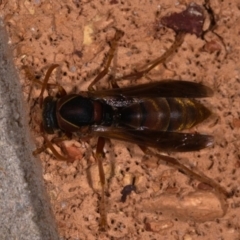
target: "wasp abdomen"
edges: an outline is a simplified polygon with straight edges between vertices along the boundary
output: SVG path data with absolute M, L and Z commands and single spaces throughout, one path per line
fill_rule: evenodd
M 183 98 L 155 98 L 153 99 L 141 99 L 141 101 L 133 104 L 124 108 L 120 112 L 120 123 L 123 125 L 138 129 L 139 128 L 155 130 L 162 131 L 175 131 L 179 130 L 188 129 L 201 122 L 207 118 L 210 114 L 210 111 L 204 106 L 200 103 L 193 99 Z

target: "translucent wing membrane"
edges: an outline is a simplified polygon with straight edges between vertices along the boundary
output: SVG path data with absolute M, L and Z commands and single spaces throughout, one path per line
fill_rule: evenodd
M 123 88 L 118 88 L 107 90 L 100 90 L 89 93 L 90 97 L 114 97 L 118 96 L 133 97 L 147 97 L 152 98 L 159 97 L 190 98 L 199 98 L 212 97 L 213 93 L 212 89 L 204 85 L 197 83 L 185 81 L 175 80 L 162 80 L 164 81 L 143 84 L 136 86 L 127 87 Z
M 95 135 L 107 138 L 115 139 L 119 140 L 133 143 L 137 144 L 141 146 L 150 147 L 156 148 L 165 152 L 168 151 L 180 152 L 197 151 L 204 148 L 211 146 L 213 143 L 213 137 L 209 135 L 204 135 L 196 133 L 190 133 L 168 132 L 159 131 L 143 130 L 139 130 L 122 128 L 100 127 L 94 127 L 93 130 Z

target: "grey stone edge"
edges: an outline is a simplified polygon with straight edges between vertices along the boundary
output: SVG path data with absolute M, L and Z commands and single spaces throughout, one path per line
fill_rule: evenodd
M 16 239 L 33 240 L 42 239 L 46 240 L 50 239 L 52 240 L 59 239 L 56 229 L 54 218 L 52 216 L 49 201 L 46 193 L 44 189 L 40 163 L 38 159 L 33 158 L 31 152 L 34 147 L 30 137 L 26 109 L 23 101 L 21 88 L 18 75 L 14 65 L 13 58 L 11 51 L 12 46 L 8 44 L 8 37 L 4 27 L 4 23 L 0 18 L 0 240 Z

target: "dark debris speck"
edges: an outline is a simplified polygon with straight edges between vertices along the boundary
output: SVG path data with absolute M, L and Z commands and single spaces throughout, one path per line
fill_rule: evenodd
M 125 202 L 128 195 L 130 195 L 132 191 L 136 191 L 136 186 L 132 184 L 131 184 L 124 186 L 123 190 L 121 192 L 122 196 L 121 198 L 121 202 Z

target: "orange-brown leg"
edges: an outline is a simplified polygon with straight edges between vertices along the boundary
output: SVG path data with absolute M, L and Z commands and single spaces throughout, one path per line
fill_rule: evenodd
M 151 155 L 157 157 L 157 158 L 166 162 L 185 174 L 189 177 L 199 181 L 206 184 L 210 186 L 217 192 L 224 195 L 225 197 L 229 197 L 230 195 L 227 191 L 226 189 L 225 189 L 216 182 L 202 173 L 201 174 L 201 175 L 195 172 L 194 172 L 182 164 L 175 158 L 169 156 L 156 153 L 152 151 L 148 148 L 141 146 L 139 146 L 143 152 L 147 155 Z
M 106 212 L 105 193 L 105 176 L 102 162 L 103 162 L 104 153 L 103 151 L 105 143 L 105 139 L 99 136 L 97 144 L 96 153 L 95 157 L 98 165 L 99 175 L 101 184 L 101 188 L 102 192 L 101 191 L 101 196 L 100 209 L 99 207 L 100 213 L 100 220 L 99 224 L 101 232 L 102 231 L 106 231 L 107 229 L 107 216 Z
M 68 139 L 70 139 L 65 135 L 62 137 L 55 138 L 51 141 L 48 140 L 47 135 L 46 137 L 44 133 L 43 135 L 44 141 L 45 142 L 41 147 L 36 149 L 33 151 L 33 155 L 36 156 L 42 152 L 43 152 L 48 148 L 50 149 L 52 153 L 55 157 L 56 159 L 60 161 L 65 161 L 72 162 L 76 159 L 72 159 L 69 155 L 65 156 L 59 153 L 58 152 L 55 148 L 52 142 L 57 143 L 61 142 Z
M 57 96 L 61 97 L 66 95 L 66 91 L 65 90 L 62 86 L 57 83 L 53 84 L 52 83 L 48 83 L 50 76 L 53 70 L 59 66 L 58 64 L 54 64 L 49 67 L 44 79 L 43 82 L 42 82 L 35 78 L 29 68 L 30 67 L 24 66 L 23 65 L 23 70 L 24 70 L 26 75 L 29 79 L 30 80 L 35 83 L 41 85 L 41 91 L 39 95 L 40 108 L 41 106 L 42 108 L 43 96 L 45 90 L 49 90 L 54 88 L 58 88 Z M 30 96 L 30 95 L 29 93 L 28 100 L 29 102 Z
M 184 32 L 179 32 L 176 36 L 175 40 L 171 47 L 161 56 L 147 64 L 146 68 L 145 69 L 141 71 L 137 71 L 131 74 L 127 75 L 124 76 L 119 79 L 116 80 L 127 79 L 136 80 L 143 77 L 147 75 L 149 71 L 150 71 L 158 65 L 166 62 L 169 57 L 180 47 L 184 40 L 185 34 Z
M 39 97 L 39 103 L 41 108 L 42 108 L 43 98 L 44 91 L 50 89 L 48 88 L 54 84 L 49 85 L 48 82 L 51 74 L 53 70 L 59 66 L 58 64 L 54 64 L 50 66 L 48 70 L 42 83 L 42 86 L 41 91 Z M 65 90 L 62 86 L 57 83 L 55 83 L 54 86 L 58 88 L 58 91 L 57 96 L 60 97 L 64 96 L 66 95 L 66 91 Z
M 108 73 L 110 65 L 113 59 L 115 51 L 116 51 L 118 44 L 118 42 L 123 35 L 123 32 L 117 29 L 115 35 L 113 39 L 110 43 L 110 49 L 107 55 L 107 57 L 104 68 L 96 77 L 91 83 L 88 88 L 89 91 L 94 91 L 94 90 L 93 86 L 103 78 Z

